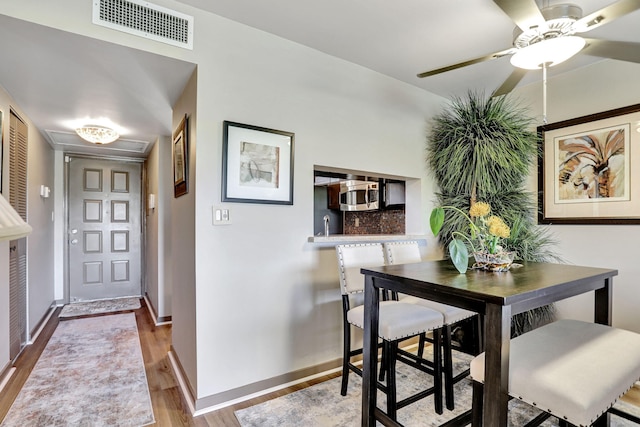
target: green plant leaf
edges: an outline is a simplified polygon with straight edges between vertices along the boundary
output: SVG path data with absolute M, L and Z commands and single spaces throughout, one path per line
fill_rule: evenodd
M 444 209 L 441 207 L 437 207 L 432 210 L 430 217 L 430 227 L 433 234 L 437 236 L 441 229 L 443 225 L 444 221 Z
M 540 137 L 534 130 L 534 121 L 528 108 L 511 96 L 487 97 L 480 93 L 469 92 L 468 96 L 456 98 L 442 112 L 431 119 L 427 149 L 427 162 L 438 189 L 436 206 L 452 206 L 468 213 L 473 200 L 481 200 L 490 204 L 493 212 L 511 225 L 511 236 L 502 242 L 506 250 L 515 250 L 519 260 L 541 262 L 566 262 L 553 249 L 558 243 L 549 228 L 538 226 L 536 196 L 527 190 L 531 169 L 542 155 Z M 534 328 L 538 322 L 553 319 L 553 304 L 512 316 L 513 335 L 518 335 Z M 466 218 L 459 215 L 448 215 L 439 231 L 441 245 L 446 248 L 455 237 L 454 232 L 468 234 L 470 230 Z
M 449 245 L 449 252 L 452 262 L 456 268 L 461 274 L 465 273 L 468 267 L 468 259 L 469 257 L 467 248 L 463 241 L 458 239 L 453 239 Z

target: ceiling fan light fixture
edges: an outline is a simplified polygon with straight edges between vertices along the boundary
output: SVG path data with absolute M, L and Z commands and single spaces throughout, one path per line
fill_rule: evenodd
M 113 142 L 117 140 L 120 136 L 118 132 L 111 128 L 105 126 L 95 125 L 85 125 L 75 129 L 76 133 L 84 140 L 94 144 L 108 144 Z
M 582 37 L 576 36 L 561 36 L 559 37 L 545 39 L 520 49 L 511 57 L 511 64 L 519 68 L 532 70 L 542 68 L 543 64 L 547 64 L 547 66 L 553 66 L 558 64 L 567 60 L 579 52 L 584 47 L 586 42 Z

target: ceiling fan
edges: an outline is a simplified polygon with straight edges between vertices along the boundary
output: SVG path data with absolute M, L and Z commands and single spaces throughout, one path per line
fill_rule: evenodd
M 626 61 L 640 63 L 640 43 L 585 38 L 578 35 L 594 29 L 640 8 L 640 0 L 620 0 L 586 16 L 582 16 L 581 7 L 571 4 L 558 4 L 540 9 L 534 0 L 493 0 L 517 25 L 514 34 L 513 47 L 500 51 L 448 66 L 420 73 L 418 77 L 423 78 L 482 62 L 488 61 L 511 55 L 511 62 L 516 68 L 503 84 L 493 92 L 492 97 L 509 93 L 520 81 L 529 69 L 543 69 L 546 82 L 546 68 L 561 63 L 581 51 L 589 55 Z

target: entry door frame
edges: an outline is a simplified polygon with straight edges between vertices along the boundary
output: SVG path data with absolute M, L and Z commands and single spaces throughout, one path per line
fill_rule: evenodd
M 64 265 L 63 272 L 64 280 L 63 303 L 66 304 L 70 302 L 70 235 L 69 212 L 69 190 L 70 168 L 70 159 L 74 158 L 100 160 L 136 163 L 141 163 L 141 177 L 140 196 L 141 236 L 140 259 L 141 277 L 140 289 L 142 297 L 146 295 L 146 219 L 147 204 L 146 165 L 146 159 L 142 158 L 132 158 L 115 156 L 97 155 L 91 155 L 65 152 L 63 156 L 64 168 L 64 237 L 65 241 L 64 248 Z

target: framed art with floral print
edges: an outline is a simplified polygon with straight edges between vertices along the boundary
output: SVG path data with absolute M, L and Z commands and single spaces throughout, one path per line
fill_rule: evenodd
M 232 122 L 224 121 L 223 128 L 222 201 L 231 202 L 293 205 L 293 198 L 294 133 Z
M 539 223 L 546 224 L 640 224 L 640 104 L 537 127 L 543 149 L 538 169 Z

